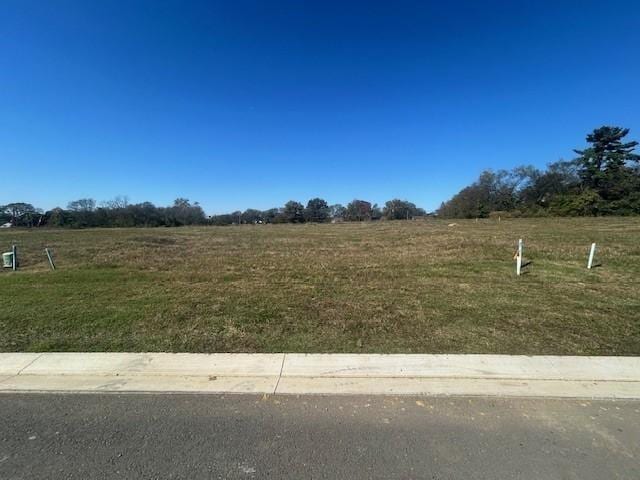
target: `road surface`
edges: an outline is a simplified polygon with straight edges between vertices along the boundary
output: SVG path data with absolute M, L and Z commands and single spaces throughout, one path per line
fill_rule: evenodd
M 640 478 L 640 402 L 531 399 L 396 397 L 189 395 L 81 394 L 14 394 L 0 394 L 0 479 L 128 478 L 299 479 L 305 478 L 360 479 L 587 479 Z

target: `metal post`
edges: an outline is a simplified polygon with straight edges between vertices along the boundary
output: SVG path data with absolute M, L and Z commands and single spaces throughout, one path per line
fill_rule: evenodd
M 17 269 L 17 265 L 18 261 L 17 256 L 17 249 L 16 245 L 12 245 L 12 258 L 13 262 L 12 267 L 13 271 L 16 271 Z
M 596 247 L 596 243 L 592 243 L 591 246 L 588 261 L 587 268 L 590 269 L 592 268 L 593 261 L 595 253 Z
M 49 261 L 50 266 L 52 270 L 55 270 L 56 268 L 54 263 L 50 252 L 48 248 L 45 248 L 45 251 Z

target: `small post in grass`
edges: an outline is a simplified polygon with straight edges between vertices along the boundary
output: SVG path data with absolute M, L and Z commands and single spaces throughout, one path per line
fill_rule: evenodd
M 52 270 L 55 270 L 56 268 L 52 258 L 52 256 L 49 249 L 47 248 L 45 248 L 46 255 L 47 255 L 50 266 Z
M 15 271 L 17 270 L 18 259 L 17 256 L 17 249 L 16 245 L 12 245 L 12 270 Z
M 596 243 L 592 243 L 591 246 L 588 261 L 587 268 L 590 269 L 592 268 L 593 262 L 594 257 L 596 248 Z
M 522 263 L 523 245 L 523 240 L 519 238 L 518 245 L 518 249 L 516 259 L 516 272 L 519 277 L 521 274 Z

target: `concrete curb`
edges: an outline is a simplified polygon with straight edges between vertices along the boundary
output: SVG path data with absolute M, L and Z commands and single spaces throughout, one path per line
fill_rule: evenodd
M 511 356 L 507 355 L 429 355 L 339 354 L 212 354 L 128 353 L 0 353 L 0 392 L 42 391 L 47 392 L 158 392 L 308 394 L 460 395 L 536 397 L 602 398 L 640 399 L 640 357 Z

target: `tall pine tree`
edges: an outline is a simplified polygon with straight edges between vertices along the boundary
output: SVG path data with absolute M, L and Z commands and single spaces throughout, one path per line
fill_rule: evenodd
M 610 126 L 602 126 L 586 136 L 586 141 L 592 145 L 583 150 L 573 150 L 580 156 L 575 160 L 578 167 L 580 176 L 585 187 L 595 190 L 605 199 L 613 200 L 618 199 L 628 194 L 634 189 L 637 182 L 637 168 L 636 163 L 640 161 L 640 155 L 634 153 L 634 149 L 639 143 L 635 141 L 623 142 L 624 137 L 629 133 L 629 129 Z

